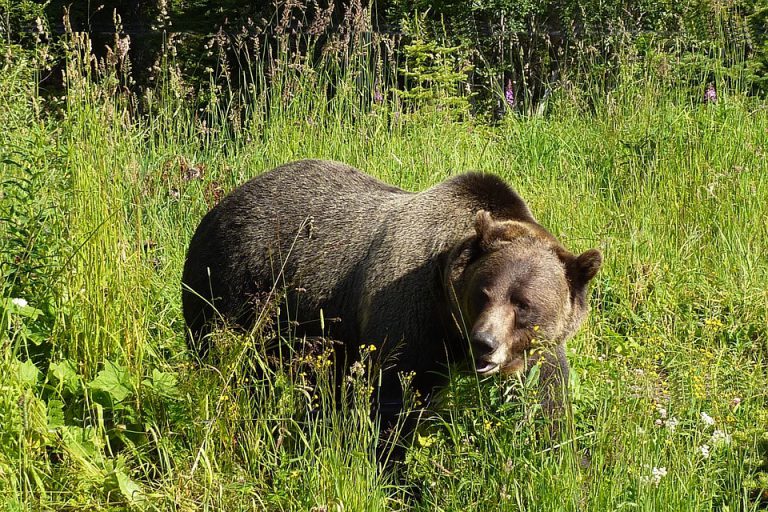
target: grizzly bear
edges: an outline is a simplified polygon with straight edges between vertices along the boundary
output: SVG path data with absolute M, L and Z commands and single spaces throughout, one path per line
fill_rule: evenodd
M 458 175 L 420 193 L 411 193 L 377 180 L 349 166 L 332 161 L 307 160 L 286 164 L 256 177 L 230 193 L 203 218 L 190 243 L 183 273 L 183 311 L 191 344 L 202 356 L 208 351 L 206 334 L 219 322 L 250 328 L 257 313 L 254 298 L 266 296 L 278 286 L 283 291 L 297 336 L 320 336 L 337 341 L 347 363 L 354 362 L 359 345 L 375 345 L 385 361 L 379 400 L 397 404 L 402 396 L 397 374 L 414 371 L 413 386 L 425 397 L 444 382 L 448 363 L 469 363 L 480 376 L 519 373 L 539 360 L 543 406 L 551 413 L 558 409 L 568 367 L 563 346 L 581 324 L 587 311 L 587 285 L 601 266 L 602 254 L 593 248 L 577 256 L 566 250 L 549 232 L 539 225 L 520 196 L 499 178 L 491 174 L 469 173 Z

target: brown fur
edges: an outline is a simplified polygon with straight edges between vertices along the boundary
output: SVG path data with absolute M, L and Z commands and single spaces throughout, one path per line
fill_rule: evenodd
M 298 335 L 322 335 L 341 341 L 346 348 L 375 343 L 390 365 L 384 376 L 382 400 L 399 399 L 398 371 L 415 371 L 415 385 L 425 394 L 442 382 L 446 363 L 473 359 L 478 371 L 515 373 L 543 356 L 544 402 L 553 410 L 567 367 L 563 343 L 575 332 L 587 312 L 586 285 L 602 264 L 600 252 L 593 250 L 576 257 L 535 221 L 523 200 L 498 177 L 475 173 L 461 174 L 416 195 L 385 184 L 341 163 L 307 160 L 281 166 L 254 179 L 232 192 L 204 217 L 190 244 L 183 276 L 183 308 L 191 339 L 199 351 L 206 352 L 205 335 L 218 317 L 247 327 L 254 321 L 249 299 L 272 289 L 277 276 L 288 292 L 286 310 L 297 313 Z M 326 319 L 337 318 L 341 321 L 325 324 L 325 332 L 320 331 L 320 310 Z

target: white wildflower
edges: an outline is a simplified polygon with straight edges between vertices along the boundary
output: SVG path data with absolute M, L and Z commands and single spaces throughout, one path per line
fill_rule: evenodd
M 715 420 L 705 412 L 701 412 L 700 416 L 703 423 L 708 426 L 711 426 L 715 424 Z
M 22 308 L 28 306 L 28 301 L 22 298 L 12 298 L 11 300 L 12 304 Z
M 658 468 L 653 466 L 650 481 L 654 486 L 658 486 L 660 482 L 667 474 L 667 468 L 663 467 Z
M 667 412 L 666 408 L 662 407 L 657 407 L 657 412 L 659 413 L 660 417 L 662 420 L 667 418 Z
M 704 459 L 708 459 L 710 456 L 710 447 L 705 444 L 698 447 Z
M 670 417 L 669 419 L 665 421 L 665 425 L 671 434 L 675 431 L 679 423 L 679 420 L 675 417 Z
M 711 442 L 714 446 L 721 445 L 725 445 L 730 444 L 731 440 L 731 436 L 727 434 L 721 430 L 714 430 L 711 438 Z
M 654 486 L 658 486 L 662 479 L 667 475 L 667 471 L 666 467 L 657 467 L 653 466 L 651 470 L 651 475 L 642 475 L 640 478 L 641 483 L 646 484 L 653 484 Z M 644 468 L 647 470 L 650 466 L 644 464 Z

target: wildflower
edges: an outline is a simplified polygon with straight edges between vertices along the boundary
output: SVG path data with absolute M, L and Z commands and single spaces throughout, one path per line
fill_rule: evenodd
M 701 412 L 700 416 L 703 423 L 708 426 L 712 426 L 715 424 L 715 420 L 705 412 Z
M 374 91 L 373 95 L 373 99 L 375 103 L 382 103 L 383 101 L 383 96 L 381 92 L 377 87 Z
M 665 421 L 665 425 L 667 429 L 668 429 L 670 433 L 673 433 L 677 427 L 679 423 L 679 421 L 676 417 L 672 417 Z
M 704 96 L 704 103 L 717 103 L 717 95 L 715 87 L 713 83 L 709 83 L 705 91 Z
M 734 397 L 731 401 L 731 406 L 735 408 L 739 406 L 741 402 L 741 399 L 738 397 Z
M 505 92 L 505 98 L 507 103 L 510 108 L 514 107 L 516 103 L 516 100 L 511 80 L 508 80 L 506 85 Z
M 719 445 L 725 445 L 730 444 L 731 440 L 731 436 L 727 434 L 721 430 L 715 430 L 711 437 L 711 443 L 716 446 Z
M 12 298 L 10 302 L 16 306 L 21 307 L 23 307 L 21 308 L 28 306 L 28 302 L 25 299 L 21 298 Z
M 706 387 L 702 377 L 699 375 L 694 375 L 692 378 L 692 386 L 694 394 L 697 398 L 702 399 L 706 398 L 707 394 L 706 391 Z
M 420 435 L 422 434 L 417 434 L 417 439 L 420 446 L 427 448 L 434 444 L 435 440 L 433 436 L 431 435 L 425 436 L 427 437 Z
M 123 38 L 118 38 L 116 44 L 116 52 L 120 60 L 125 59 L 130 49 L 130 36 L 127 35 Z
M 704 325 L 711 330 L 716 332 L 721 330 L 725 327 L 723 323 L 720 319 L 716 318 L 709 318 L 704 320 Z M 712 195 L 714 194 L 714 188 L 716 185 L 716 183 L 712 183 L 708 188 L 708 192 Z M 710 355 L 709 359 L 713 357 L 710 351 L 706 351 L 709 353 L 704 355 Z
M 708 459 L 710 456 L 710 447 L 705 444 L 698 447 L 701 454 L 704 459 Z
M 361 377 L 364 375 L 365 371 L 364 367 L 360 361 L 356 361 L 351 367 L 350 369 L 350 373 L 352 377 Z
M 369 344 L 368 350 L 369 352 L 373 352 L 376 351 L 376 346 L 372 344 L 370 346 Z
M 657 412 L 659 413 L 660 417 L 662 420 L 667 418 L 667 412 L 666 408 L 662 407 L 657 407 Z
M 651 483 L 655 486 L 658 486 L 661 481 L 667 474 L 667 469 L 664 467 L 653 467 L 651 472 L 651 476 L 644 476 L 640 478 L 643 483 Z

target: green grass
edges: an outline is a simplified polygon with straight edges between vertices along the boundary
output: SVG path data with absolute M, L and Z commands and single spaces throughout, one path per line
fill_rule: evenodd
M 556 96 L 547 117 L 511 116 L 494 126 L 425 109 L 399 115 L 394 100 L 365 111 L 344 87 L 335 103 L 325 104 L 307 81 L 290 104 L 264 116 L 266 100 L 254 99 L 241 126 L 224 129 L 216 111 L 199 117 L 182 101 L 158 94 L 149 116 L 140 117 L 106 81 L 79 81 L 73 67 L 66 100 L 55 103 L 37 96 L 32 65 L 22 57 L 5 64 L 0 75 L 0 212 L 2 216 L 0 330 L 0 504 L 7 510 L 248 510 L 732 510 L 759 510 L 766 489 L 768 294 L 768 109 L 750 99 L 724 92 L 716 105 L 701 105 L 651 79 L 626 79 L 609 97 L 595 100 L 590 111 L 568 93 Z M 476 387 L 473 377 L 455 375 L 441 402 L 425 418 L 398 471 L 380 469 L 375 460 L 376 425 L 368 421 L 368 373 L 348 384 L 354 399 L 337 408 L 322 370 L 323 358 L 306 361 L 302 371 L 321 374 L 315 386 L 293 367 L 257 383 L 249 382 L 248 364 L 258 364 L 260 337 L 220 333 L 221 363 L 216 367 L 196 364 L 186 349 L 180 307 L 180 278 L 187 242 L 220 188 L 225 191 L 278 164 L 305 157 L 341 160 L 400 187 L 417 191 L 470 168 L 501 175 L 522 194 L 540 221 L 575 252 L 599 246 L 606 261 L 593 285 L 591 318 L 569 345 L 573 421 L 560 440 L 546 440 L 546 428 L 524 382 L 491 380 Z M 324 414 L 306 416 L 307 403 L 322 403 Z M 183 177 L 189 166 L 203 170 L 202 179 Z

